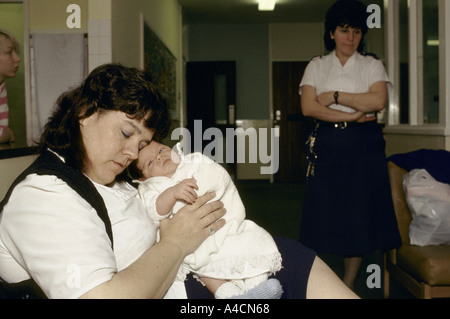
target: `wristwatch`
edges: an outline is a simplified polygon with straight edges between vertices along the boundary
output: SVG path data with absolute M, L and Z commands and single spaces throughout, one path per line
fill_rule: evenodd
M 339 92 L 337 90 L 334 94 L 334 96 L 335 104 L 339 104 L 338 101 L 339 96 Z

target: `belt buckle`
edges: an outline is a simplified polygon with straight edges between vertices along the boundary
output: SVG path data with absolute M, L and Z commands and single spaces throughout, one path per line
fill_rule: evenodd
M 338 122 L 340 123 L 336 123 L 334 124 L 335 128 L 341 128 L 339 129 L 343 130 L 348 127 L 346 126 L 348 125 L 347 122 Z

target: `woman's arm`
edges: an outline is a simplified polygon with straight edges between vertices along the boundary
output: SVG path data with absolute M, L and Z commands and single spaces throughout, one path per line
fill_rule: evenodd
M 359 120 L 360 118 L 364 116 L 363 112 L 348 113 L 337 110 L 331 109 L 326 105 L 319 103 L 318 98 L 315 87 L 309 85 L 305 85 L 302 87 L 301 102 L 302 112 L 304 116 L 311 117 L 320 120 L 328 122 L 350 122 Z M 333 99 L 334 102 L 334 96 Z
M 386 83 L 387 82 L 381 81 L 375 83 L 370 87 L 369 92 L 365 93 L 353 93 L 339 92 L 339 96 L 338 101 L 340 105 L 346 106 L 354 109 L 363 113 L 378 112 L 384 109 L 386 105 L 388 94 Z M 334 94 L 336 92 L 327 92 L 320 94 L 317 98 L 318 103 L 322 105 L 327 106 L 331 105 L 335 103 Z
M 210 235 L 209 226 L 216 231 L 222 227 L 225 222 L 221 217 L 226 213 L 221 202 L 206 203 L 216 195 L 211 193 L 199 198 L 194 205 L 188 205 L 183 208 L 171 219 L 165 219 L 160 223 L 161 238 L 160 242 L 154 245 L 129 267 L 115 274 L 111 280 L 95 287 L 80 298 L 162 298 L 172 283 L 181 264 L 185 257 L 194 251 Z

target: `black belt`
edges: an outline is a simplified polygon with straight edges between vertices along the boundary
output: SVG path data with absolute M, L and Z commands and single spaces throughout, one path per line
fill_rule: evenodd
M 345 129 L 351 127 L 355 127 L 370 124 L 375 124 L 378 122 L 375 120 L 373 121 L 361 123 L 355 122 L 333 122 L 317 121 L 318 127 L 328 128 Z

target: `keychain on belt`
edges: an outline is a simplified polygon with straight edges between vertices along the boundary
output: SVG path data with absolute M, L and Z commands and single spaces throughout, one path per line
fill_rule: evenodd
M 309 147 L 309 152 L 306 157 L 308 164 L 306 175 L 307 178 L 312 177 L 314 176 L 315 172 L 315 162 L 318 157 L 314 150 L 314 148 L 317 136 L 318 123 L 316 122 L 315 128 L 311 134 L 310 135 L 306 143 Z

